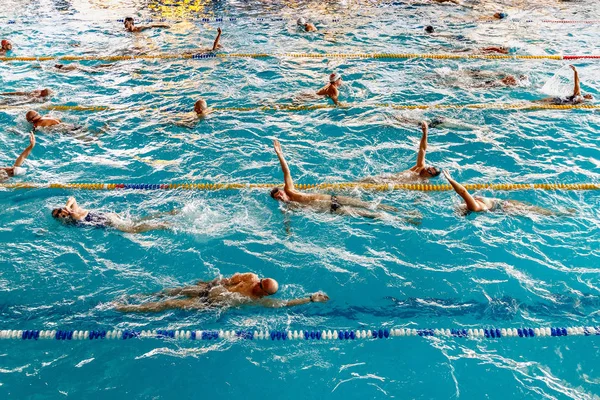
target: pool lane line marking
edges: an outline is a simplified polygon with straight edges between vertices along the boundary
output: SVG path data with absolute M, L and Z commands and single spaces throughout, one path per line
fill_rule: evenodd
M 21 182 L 23 183 L 0 183 L 0 188 L 7 189 L 63 189 L 86 190 L 140 190 L 144 191 L 163 190 L 203 190 L 207 191 L 226 190 L 266 189 L 281 185 L 281 183 L 170 183 L 154 184 L 132 183 L 31 183 Z M 435 192 L 450 191 L 454 189 L 448 184 L 422 184 L 418 183 L 412 184 L 376 184 L 347 182 L 347 183 L 296 184 L 297 189 L 302 190 L 316 189 L 321 190 L 342 190 L 361 189 L 367 191 L 420 191 Z M 568 190 L 573 191 L 600 190 L 600 183 L 475 183 L 462 185 L 468 190 L 522 191 L 527 190 Z

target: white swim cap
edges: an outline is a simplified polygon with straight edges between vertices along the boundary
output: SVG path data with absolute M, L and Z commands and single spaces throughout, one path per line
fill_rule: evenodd
M 330 76 L 330 83 L 333 83 L 341 79 L 341 75 L 340 74 L 336 72 L 337 73 L 332 73 Z
M 300 25 L 305 25 L 306 23 L 306 22 L 305 18 L 301 17 L 297 20 L 297 24 Z
M 27 170 L 26 168 L 18 167 L 14 167 L 14 170 L 13 175 L 16 176 L 21 176 L 26 174 Z

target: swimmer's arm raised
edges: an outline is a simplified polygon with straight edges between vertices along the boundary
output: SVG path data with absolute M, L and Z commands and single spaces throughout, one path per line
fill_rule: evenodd
M 218 33 L 217 36 L 213 44 L 212 51 L 214 51 L 219 47 L 219 43 L 222 32 L 221 28 L 220 27 L 217 29 Z
M 65 206 L 66 209 L 70 210 L 74 207 L 76 207 L 78 206 L 75 198 L 74 197 L 70 197 L 67 201 L 66 205 Z
M 427 124 L 424 120 L 422 123 L 421 121 L 422 132 L 422 136 L 420 144 L 416 166 L 422 168 L 426 167 L 425 166 L 425 156 L 427 148 L 428 134 L 428 126 Z
M 574 71 L 574 89 L 573 96 L 581 96 L 580 80 L 579 77 L 578 72 L 575 66 L 571 65 L 570 64 L 570 68 Z
M 31 132 L 30 133 L 30 143 L 29 145 L 16 160 L 13 166 L 16 167 L 20 167 L 23 163 L 25 159 L 29 156 L 32 150 L 35 145 L 35 140 L 34 131 L 33 131 Z
M 466 204 L 469 211 L 477 212 L 481 210 L 481 208 L 475 200 L 462 185 L 451 178 L 448 171 L 444 170 L 443 172 L 448 181 L 456 192 L 458 194 L 463 198 Z
M 275 151 L 278 157 L 284 176 L 285 191 L 295 191 L 295 188 L 293 180 L 291 176 L 290 170 L 286 161 L 285 160 L 279 141 L 275 138 L 273 142 Z

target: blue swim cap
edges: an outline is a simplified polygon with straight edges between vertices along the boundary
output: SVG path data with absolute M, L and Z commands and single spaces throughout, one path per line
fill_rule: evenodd
M 499 12 L 501 13 L 497 13 L 497 15 L 499 19 L 503 19 L 507 17 L 507 14 L 503 12 Z

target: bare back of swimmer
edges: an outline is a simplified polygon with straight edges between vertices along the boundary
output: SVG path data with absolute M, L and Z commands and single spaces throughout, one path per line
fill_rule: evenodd
M 278 282 L 271 278 L 260 279 L 255 273 L 237 273 L 228 278 L 218 278 L 211 281 L 199 281 L 195 285 L 169 289 L 153 294 L 160 297 L 180 297 L 178 298 L 133 305 L 118 303 L 115 307 L 117 311 L 126 312 L 158 312 L 171 309 L 198 310 L 220 307 L 220 308 L 244 305 L 256 305 L 274 308 L 295 306 L 317 302 L 326 302 L 330 299 L 326 294 L 318 292 L 306 297 L 290 300 L 277 300 L 266 298 L 277 293 L 279 287 Z

